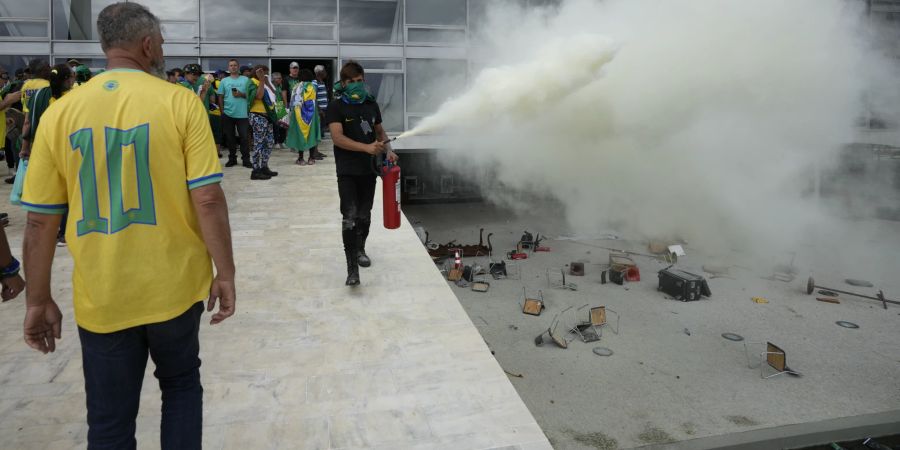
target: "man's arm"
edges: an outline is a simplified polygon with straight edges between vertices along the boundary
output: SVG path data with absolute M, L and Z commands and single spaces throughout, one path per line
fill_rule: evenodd
M 17 91 L 19 92 L 12 93 L 5 96 L 0 103 L 0 112 L 8 108 L 14 104 L 20 101 L 21 97 L 21 91 Z
M 226 197 L 220 185 L 217 183 L 204 186 L 191 190 L 191 198 L 197 213 L 204 241 L 216 267 L 216 277 L 212 285 L 207 310 L 211 312 L 218 298 L 219 308 L 212 318 L 210 324 L 218 324 L 235 313 L 235 267 L 234 263 L 230 228 Z
M 400 159 L 393 151 L 390 144 L 389 139 L 381 123 L 377 123 L 374 127 L 376 133 L 376 137 L 379 142 L 385 143 L 384 147 L 387 152 L 387 157 L 391 163 L 395 163 Z
M 25 341 L 29 346 L 46 354 L 55 350 L 55 339 L 61 339 L 61 314 L 51 295 L 50 284 L 52 263 L 56 247 L 56 238 L 62 216 L 57 214 L 42 214 L 28 211 L 23 248 L 24 269 L 27 274 L 26 291 L 26 316 L 24 326 Z
M 333 122 L 329 124 L 329 130 L 331 133 L 334 145 L 343 149 L 374 155 L 384 150 L 384 145 L 382 141 L 376 140 L 376 142 L 369 144 L 364 144 L 351 139 L 347 137 L 343 134 L 343 125 L 338 122 Z

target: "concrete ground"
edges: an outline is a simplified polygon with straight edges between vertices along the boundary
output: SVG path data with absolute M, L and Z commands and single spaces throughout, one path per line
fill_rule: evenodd
M 830 287 L 873 294 L 874 289 L 853 287 L 842 282 L 846 278 L 869 279 L 890 298 L 900 298 L 900 222 L 856 221 L 847 235 L 826 236 L 849 250 L 835 253 L 822 246 L 784 250 L 797 252 L 798 279 L 788 283 L 763 279 L 776 263 L 788 263 L 789 256 L 773 255 L 768 265 L 751 263 L 738 253 L 705 254 L 699 245 L 686 245 L 687 256 L 679 260 L 679 267 L 708 277 L 713 297 L 685 303 L 667 298 L 657 290 L 657 272 L 668 264 L 636 256 L 642 280 L 624 285 L 600 284 L 599 263 L 607 262 L 608 252 L 597 245 L 646 252 L 647 242 L 625 240 L 543 241 L 553 252 L 533 254 L 520 263 L 521 280 L 492 280 L 488 294 L 450 285 L 504 369 L 523 376 L 510 378 L 556 449 L 606 449 L 651 446 L 658 448 L 713 448 L 761 439 L 763 435 L 747 435 L 741 432 L 764 432 L 795 424 L 792 434 L 814 429 L 824 422 L 832 431 L 856 416 L 864 423 L 882 412 L 894 430 L 900 429 L 900 305 L 882 309 L 881 303 L 841 296 L 841 304 L 822 303 L 805 294 L 806 277 L 814 271 L 818 282 Z M 426 227 L 433 242 L 477 243 L 479 227 L 492 234 L 495 260 L 513 248 L 525 229 L 555 237 L 569 233 L 559 211 L 536 206 L 531 214 L 520 215 L 484 204 L 406 206 L 405 211 L 413 225 Z M 564 350 L 551 343 L 536 347 L 533 339 L 549 327 L 555 314 L 569 307 L 605 305 L 621 315 L 619 335 L 606 328 L 600 342 L 584 343 L 576 339 Z M 743 343 L 722 339 L 725 332 L 740 334 L 748 342 L 773 342 L 785 350 L 789 367 L 804 374 L 801 379 L 785 375 L 761 380 L 759 368 L 749 368 Z M 574 291 L 548 287 L 546 269 L 560 268 L 573 261 L 587 261 L 585 277 L 566 277 L 579 288 Z M 542 289 L 547 308 L 539 318 L 521 313 L 523 286 L 534 296 Z M 730 266 L 730 277 L 710 279 L 701 267 L 711 263 Z M 599 345 L 615 351 L 608 357 L 596 356 L 591 350 Z M 834 323 L 840 320 L 855 322 L 860 329 L 843 329 Z M 562 315 L 559 330 L 576 320 L 570 315 Z M 487 265 L 487 258 L 468 258 L 465 262 Z M 768 304 L 753 303 L 750 297 L 766 297 Z M 587 320 L 586 310 L 580 311 L 578 320 Z
M 281 174 L 271 181 L 249 181 L 249 169 L 228 168 L 223 184 L 229 200 L 237 270 L 237 314 L 220 325 L 209 327 L 207 314 L 200 331 L 204 403 L 204 447 L 214 449 L 296 448 L 301 449 L 546 449 L 551 446 L 434 266 L 406 221 L 399 230 L 386 231 L 377 207 L 368 250 L 375 264 L 362 272 L 363 286 L 354 290 L 343 286 L 345 275 L 333 157 L 313 167 L 295 167 L 293 153 L 276 151 L 270 165 Z M 0 305 L 0 449 L 84 448 L 86 442 L 85 403 L 79 343 L 72 314 L 70 281 L 73 263 L 66 249 L 58 249 L 53 272 L 53 294 L 64 314 L 63 336 L 54 354 L 42 355 L 27 348 L 22 339 L 24 296 Z M 160 399 L 149 363 L 137 425 L 138 448 L 159 448 Z M 7 206 L 11 223 L 6 230 L 16 255 L 21 255 L 24 214 L 17 208 Z M 0 185 L 0 198 L 8 198 L 9 185 Z

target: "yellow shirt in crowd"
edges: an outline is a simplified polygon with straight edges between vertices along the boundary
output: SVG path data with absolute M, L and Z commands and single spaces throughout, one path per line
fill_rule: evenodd
M 253 113 L 257 113 L 265 115 L 266 113 L 265 107 L 262 99 L 252 99 L 252 105 L 249 112 Z M 251 78 L 251 81 L 256 85 L 257 89 L 261 89 L 260 86 L 260 82 L 255 78 Z
M 42 88 L 49 87 L 49 81 L 45 79 L 36 78 L 27 80 L 23 84 L 21 90 L 21 96 L 22 112 L 27 114 L 29 111 L 27 105 L 29 98 L 33 96 L 36 92 Z
M 120 69 L 104 72 L 57 101 L 44 113 L 33 146 L 22 198 L 22 207 L 31 212 L 57 215 L 69 211 L 66 238 L 74 262 L 73 291 L 76 323 L 91 332 L 106 333 L 176 318 L 196 302 L 207 298 L 212 278 L 212 268 L 189 190 L 221 181 L 222 173 L 205 108 L 194 93 L 141 71 Z

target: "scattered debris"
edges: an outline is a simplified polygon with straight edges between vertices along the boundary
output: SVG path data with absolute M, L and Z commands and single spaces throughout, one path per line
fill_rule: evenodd
M 489 265 L 489 272 L 495 280 L 508 277 L 507 269 L 505 261 L 501 261 L 496 263 L 492 261 Z
M 779 375 L 786 374 L 801 378 L 802 374 L 788 367 L 786 363 L 786 352 L 776 345 L 770 342 L 766 342 L 765 350 L 759 354 L 759 358 L 760 378 L 767 379 Z M 747 342 L 744 346 L 749 368 L 755 368 L 750 361 L 750 356 Z M 764 369 L 767 364 L 771 368 L 776 370 L 776 374 L 764 375 Z M 752 344 L 763 344 L 761 343 L 749 343 Z M 766 365 L 762 363 L 765 361 Z
M 806 288 L 806 292 L 810 295 L 817 289 L 830 291 L 834 293 L 840 293 L 857 297 L 874 300 L 882 302 L 883 308 L 886 309 L 888 303 L 900 305 L 900 301 L 887 299 L 884 295 L 883 291 L 879 290 L 876 297 L 830 288 L 816 285 L 813 277 L 809 277 Z M 831 296 L 838 296 L 836 294 Z M 821 294 L 827 296 L 827 294 Z
M 774 267 L 773 275 L 769 277 L 762 277 L 765 279 L 780 281 L 785 282 L 790 282 L 794 280 L 799 270 L 794 266 L 794 262 L 796 254 L 795 252 L 791 252 L 791 261 L 787 264 L 779 264 Z
M 527 294 L 523 286 L 523 290 L 524 304 L 522 310 L 523 313 L 536 316 L 540 316 L 541 312 L 545 309 L 543 296 L 542 291 L 539 291 L 540 299 L 528 298 Z
M 840 300 L 838 298 L 834 297 L 817 297 L 816 300 L 822 302 L 830 303 L 835 304 L 840 304 Z
M 478 316 L 479 319 L 487 325 L 489 325 L 489 324 L 482 316 Z
M 511 324 L 507 326 L 509 327 L 508 328 L 513 330 L 517 330 L 519 329 L 518 326 Z
M 854 323 L 847 321 L 845 321 L 841 320 L 836 322 L 835 323 L 840 326 L 845 328 L 852 329 L 858 329 L 861 327 L 860 326 Z
M 492 247 L 491 240 L 492 232 L 487 235 L 487 245 L 484 245 L 483 233 L 484 229 L 482 228 L 479 235 L 479 243 L 470 245 L 461 245 L 456 243 L 456 239 L 444 244 L 437 244 L 430 242 L 428 231 L 425 232 L 426 245 L 429 255 L 435 260 L 445 259 L 453 255 L 455 250 L 461 250 L 461 256 L 469 257 L 486 256 L 492 254 Z
M 744 340 L 744 338 L 740 335 L 733 333 L 728 332 L 726 333 L 722 333 L 721 336 L 727 340 L 729 340 L 735 342 L 739 342 Z
M 474 281 L 471 287 L 472 291 L 483 293 L 488 291 L 490 287 L 490 283 L 482 279 Z
M 683 333 L 689 336 L 691 336 L 691 333 L 689 329 L 688 328 L 684 328 L 683 332 L 685 332 Z
M 754 303 L 761 304 L 766 304 L 770 302 L 765 298 L 761 297 L 760 297 L 752 297 L 751 299 Z
M 559 288 L 568 289 L 574 291 L 578 290 L 577 284 L 573 283 L 566 283 L 565 270 L 561 269 L 547 269 L 547 278 L 549 287 L 555 288 Z M 559 275 L 557 278 L 557 272 Z
M 504 371 L 507 375 L 518 378 L 524 378 L 524 376 L 522 374 L 514 373 L 508 371 L 504 369 Z
M 585 276 L 585 266 L 583 262 L 571 262 L 569 265 L 569 274 L 573 276 Z
M 465 279 L 461 278 L 455 281 L 456 286 L 461 288 L 465 288 L 469 286 L 469 284 Z
M 837 297 L 839 294 L 835 292 L 828 290 L 820 290 L 817 292 L 821 295 L 827 296 L 830 297 Z
M 611 356 L 615 353 L 610 349 L 606 347 L 594 347 L 592 350 L 593 353 L 599 356 Z
M 874 284 L 870 282 L 865 280 L 851 279 L 846 279 L 845 282 L 846 283 L 853 286 L 862 287 L 874 287 Z
M 545 334 L 549 336 L 554 343 L 559 347 L 564 349 L 568 349 L 568 342 L 562 337 L 554 333 L 558 325 L 558 319 L 560 312 L 553 319 L 550 326 L 546 331 L 537 336 L 534 340 L 536 346 L 540 346 L 544 343 L 543 337 Z M 570 308 L 565 309 L 561 313 L 564 312 Z
M 670 266 L 658 272 L 659 282 L 658 290 L 663 292 L 671 296 L 677 300 L 685 301 L 691 301 L 700 300 L 702 296 L 711 297 L 711 292 L 707 282 L 704 277 L 678 269 L 674 269 Z

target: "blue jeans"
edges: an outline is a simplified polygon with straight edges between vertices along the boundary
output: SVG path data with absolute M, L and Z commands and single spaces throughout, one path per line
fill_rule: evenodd
M 157 366 L 154 375 L 158 380 L 162 395 L 161 449 L 200 449 L 202 438 L 202 399 L 203 391 L 200 381 L 199 341 L 198 336 L 200 318 L 203 311 L 203 302 L 198 302 L 181 315 L 165 322 L 138 326 L 107 334 L 94 333 L 78 327 L 81 341 L 86 394 L 88 430 L 88 449 L 136 449 L 135 424 L 148 354 Z

